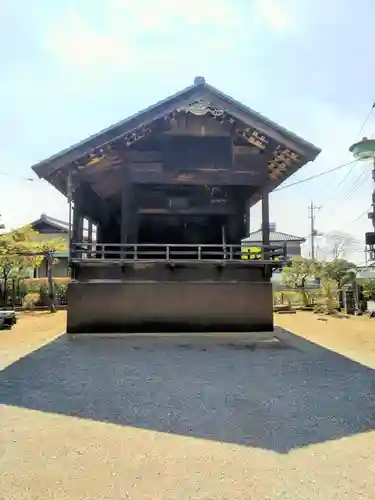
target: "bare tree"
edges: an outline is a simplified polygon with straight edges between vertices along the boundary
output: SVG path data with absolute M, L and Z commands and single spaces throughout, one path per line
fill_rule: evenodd
M 322 251 L 326 259 L 333 260 L 339 259 L 343 259 L 353 250 L 354 250 L 359 241 L 354 237 L 350 234 L 344 232 L 338 231 L 332 231 L 323 235 L 323 240 Z

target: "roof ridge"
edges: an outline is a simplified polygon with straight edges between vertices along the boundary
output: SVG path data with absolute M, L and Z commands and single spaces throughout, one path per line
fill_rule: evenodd
M 50 216 L 47 214 L 42 214 L 45 216 L 45 220 L 50 220 L 50 221 L 65 225 L 68 227 L 69 225 L 69 223 L 60 219 L 58 219 L 54 217 Z
M 147 120 L 145 115 L 150 114 L 149 119 L 155 120 L 157 116 L 161 116 L 167 112 L 163 107 L 174 109 L 179 107 L 181 101 L 196 98 L 199 91 L 210 93 L 215 98 L 221 99 L 242 113 L 249 123 L 253 121 L 259 122 L 258 129 L 262 125 L 281 135 L 284 140 L 300 145 L 304 151 L 302 154 L 308 161 L 313 159 L 320 153 L 320 149 L 259 113 L 205 82 L 204 78 L 197 78 L 195 83 L 167 97 L 96 133 L 68 147 L 46 159 L 32 166 L 38 177 L 46 178 L 47 173 L 60 168 L 64 164 L 68 164 L 75 161 L 92 150 L 102 147 L 112 141 L 116 140 L 126 133 L 144 124 Z
M 40 222 L 45 222 L 51 225 L 54 225 L 61 229 L 68 230 L 69 226 L 69 223 L 55 218 L 44 213 L 42 213 L 38 219 L 36 219 L 29 223 L 30 225 L 34 225 Z
M 291 241 L 306 241 L 306 237 L 296 236 L 296 235 L 280 231 L 270 231 L 270 236 L 275 235 L 276 235 L 281 239 L 285 239 Z M 262 228 L 252 232 L 250 232 L 248 236 L 244 238 L 244 240 L 251 241 L 258 241 L 256 240 L 250 240 L 256 236 L 261 236 L 262 232 Z M 275 241 L 278 238 L 274 238 Z
M 216 94 L 220 97 L 232 102 L 235 106 L 252 115 L 260 120 L 265 124 L 277 130 L 286 135 L 290 136 L 292 139 L 302 143 L 306 146 L 314 149 L 318 152 L 322 151 L 312 143 L 304 139 L 298 135 L 291 131 L 285 127 L 268 118 L 264 115 L 256 111 L 252 108 L 235 99 L 229 95 L 225 93 L 213 86 L 205 82 L 203 85 L 208 90 Z
M 35 172 L 35 169 L 43 165 L 59 158 L 90 141 L 97 138 L 102 135 L 115 130 L 117 128 L 122 126 L 146 112 L 149 112 L 166 103 L 183 95 L 193 89 L 206 86 L 203 82 L 202 83 L 190 85 L 181 90 L 162 99 L 153 104 L 138 111 L 125 118 L 120 120 L 116 123 L 102 129 L 98 132 L 89 135 L 85 138 L 65 148 L 59 152 L 33 165 L 32 168 Z M 89 151 L 90 147 L 88 147 Z

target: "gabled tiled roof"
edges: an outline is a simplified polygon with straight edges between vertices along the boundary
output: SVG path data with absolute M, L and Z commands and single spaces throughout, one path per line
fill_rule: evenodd
M 32 227 L 33 226 L 41 223 L 45 223 L 50 225 L 61 231 L 65 231 L 68 232 L 69 225 L 67 222 L 54 218 L 43 213 L 44 214 L 41 214 L 40 218 L 30 223 Z
M 276 134 L 285 147 L 295 149 L 304 157 L 304 162 L 313 161 L 320 152 L 320 149 L 250 108 L 205 82 L 204 78 L 200 77 L 195 80 L 194 84 L 159 102 L 101 131 L 37 164 L 32 167 L 39 177 L 48 179 L 48 176 L 56 170 L 68 165 L 94 150 L 122 137 L 128 132 L 147 125 L 152 121 L 158 118 L 162 118 L 167 113 L 177 108 L 182 104 L 206 96 L 223 103 L 225 109 L 249 126 L 255 126 L 263 133 L 272 137 Z
M 270 231 L 270 242 L 300 242 L 302 243 L 306 241 L 306 238 L 293 235 L 281 232 L 274 231 Z M 262 230 L 258 230 L 249 234 L 249 236 L 241 241 L 245 243 L 250 242 L 262 242 Z

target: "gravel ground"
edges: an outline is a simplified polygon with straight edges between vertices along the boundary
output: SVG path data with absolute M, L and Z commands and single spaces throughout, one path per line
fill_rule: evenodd
M 61 335 L 35 350 L 5 368 L 0 377 L 1 421 L 0 498 L 12 499 L 194 499 L 375 499 L 375 463 L 372 456 L 375 445 L 375 371 L 343 356 L 279 329 L 276 333 L 283 341 L 283 348 L 254 348 L 252 343 L 221 342 L 219 346 L 216 339 L 116 339 L 82 338 L 72 341 Z
M 375 368 L 375 319 L 371 319 L 366 316 L 345 318 L 341 319 L 333 317 L 321 316 L 317 316 L 308 312 L 297 312 L 297 315 L 275 315 L 275 320 L 278 326 L 291 330 L 295 334 L 301 337 L 346 356 L 362 364 Z

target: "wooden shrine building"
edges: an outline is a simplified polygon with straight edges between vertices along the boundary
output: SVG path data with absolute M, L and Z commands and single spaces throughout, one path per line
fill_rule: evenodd
M 315 159 L 320 150 L 206 83 L 203 77 L 197 77 L 192 86 L 34 166 L 35 172 L 72 200 L 73 208 L 70 253 L 73 279 L 68 292 L 68 332 L 187 331 L 220 331 L 273 330 L 271 277 L 273 268 L 283 265 L 283 249 L 269 244 L 269 193 L 305 164 Z M 248 233 L 250 207 L 262 199 L 262 253 L 250 258 L 241 254 L 241 241 Z

